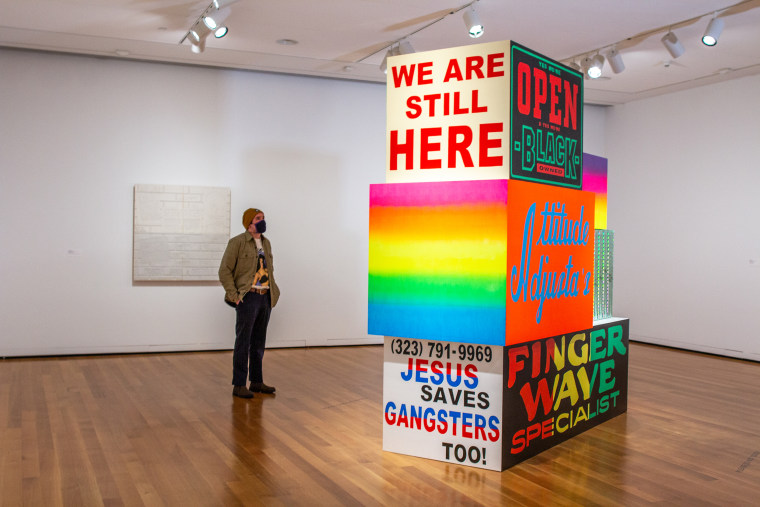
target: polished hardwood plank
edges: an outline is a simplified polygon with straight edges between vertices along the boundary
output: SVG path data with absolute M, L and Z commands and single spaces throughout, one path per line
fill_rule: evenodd
M 231 397 L 231 352 L 218 352 L 13 359 L 0 360 L 0 504 L 5 505 L 283 505 L 757 505 L 760 500 L 760 364 L 634 343 L 630 347 L 629 412 L 501 473 L 382 452 L 382 346 L 267 350 L 265 361 L 266 381 L 277 386 L 277 394 L 244 400 Z

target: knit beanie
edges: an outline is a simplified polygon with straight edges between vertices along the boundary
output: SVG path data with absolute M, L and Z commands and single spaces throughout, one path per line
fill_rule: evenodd
M 243 213 L 242 222 L 245 229 L 249 229 L 248 228 L 257 214 L 263 212 L 259 209 L 253 208 L 249 208 Z

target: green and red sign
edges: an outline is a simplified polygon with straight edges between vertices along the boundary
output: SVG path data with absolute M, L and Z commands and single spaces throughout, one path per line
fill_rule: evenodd
M 583 78 L 580 73 L 512 41 L 510 50 L 511 80 L 511 153 L 510 178 L 554 185 L 576 189 L 581 189 L 583 155 Z
M 629 319 L 610 319 L 589 329 L 510 346 L 504 348 L 504 379 L 502 469 L 507 468 L 627 411 Z

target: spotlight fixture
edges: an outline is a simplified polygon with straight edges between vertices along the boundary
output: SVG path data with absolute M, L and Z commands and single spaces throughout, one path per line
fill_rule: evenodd
M 203 52 L 205 49 L 205 38 L 197 42 L 191 40 L 190 45 L 191 43 L 191 50 L 194 54 L 198 54 Z
M 470 38 L 477 38 L 483 35 L 484 31 L 484 27 L 480 20 L 478 15 L 473 4 L 469 8 L 465 9 L 464 14 L 464 21 L 468 31 Z
M 598 53 L 597 55 L 590 59 L 590 63 L 587 72 L 588 76 L 592 79 L 596 79 L 600 77 L 602 73 L 602 69 L 604 65 L 604 57 Z
M 484 28 L 479 18 L 474 6 L 480 0 L 471 0 L 470 2 L 451 10 L 446 10 L 443 14 L 424 25 L 415 29 L 411 32 L 373 51 L 355 62 L 359 63 L 371 57 L 379 54 L 383 51 L 387 51 L 379 68 L 385 73 L 387 73 L 387 57 L 400 54 L 406 54 L 415 53 L 407 39 L 412 36 L 444 20 L 449 16 L 456 14 L 460 12 L 464 12 L 463 18 L 468 30 L 470 37 L 475 38 L 480 37 L 484 32 Z M 238 0 L 227 0 L 226 3 L 230 3 Z M 218 0 L 221 2 L 225 0 Z
M 231 10 L 228 6 L 227 8 L 220 9 L 214 8 L 207 12 L 202 18 L 203 23 L 211 30 L 214 31 L 222 27 L 222 24 L 230 14 Z
M 592 64 L 592 58 L 589 56 L 585 56 L 581 61 L 580 65 L 580 69 L 584 77 L 584 79 L 588 79 L 589 75 L 588 76 L 588 72 Z
M 685 53 L 685 49 L 673 30 L 699 22 L 706 17 L 710 18 L 701 41 L 708 46 L 716 45 L 724 27 L 724 20 L 721 16 L 730 13 L 739 6 L 746 4 L 750 0 L 743 0 L 728 8 L 721 10 L 704 13 L 697 16 L 659 27 L 596 49 L 586 48 L 585 52 L 568 58 L 562 62 L 577 70 L 578 66 L 576 62 L 580 62 L 580 70 L 583 74 L 585 79 L 599 77 L 603 62 L 596 61 L 599 53 L 603 53 L 615 74 L 621 73 L 626 69 L 623 59 L 617 48 L 621 45 L 625 48 L 631 47 L 656 34 L 665 34 L 659 39 L 671 57 L 662 64 L 667 68 L 675 64 L 675 60 Z M 458 10 L 463 10 L 475 4 L 479 0 L 474 0 Z M 759 0 L 751 0 L 755 3 Z
M 621 55 L 614 46 L 606 55 L 607 61 L 609 62 L 611 70 L 616 74 L 618 74 L 625 70 L 625 65 Z
M 662 37 L 661 41 L 669 53 L 673 58 L 677 58 L 683 54 L 685 50 L 683 46 L 675 34 L 670 30 L 666 35 Z
M 213 0 L 201 14 L 185 35 L 180 41 L 181 45 L 187 38 L 191 45 L 191 49 L 193 53 L 202 53 L 205 49 L 205 43 L 206 37 L 213 32 L 215 38 L 221 38 L 228 34 L 229 29 L 223 23 L 230 14 L 231 10 L 228 5 L 238 0 Z
M 197 21 L 191 28 L 186 36 L 186 38 L 190 41 L 191 47 L 191 51 L 196 54 L 202 53 L 205 49 L 205 44 L 206 38 L 210 32 L 207 26 Z
M 387 74 L 387 59 L 392 56 L 396 56 L 401 54 L 400 49 L 398 45 L 397 45 L 388 49 L 381 63 L 380 68 L 383 73 Z
M 718 17 L 714 16 L 709 23 L 703 36 L 702 39 L 703 44 L 710 46 L 715 46 L 721 33 L 723 29 L 724 23 L 723 19 Z
M 189 31 L 189 37 L 191 41 L 197 43 L 206 38 L 210 32 L 210 31 L 204 24 L 200 23 L 196 23 Z
M 411 44 L 408 40 L 405 40 L 400 43 L 398 47 L 399 53 L 400 55 L 411 54 L 415 53 L 415 50 L 413 48 Z

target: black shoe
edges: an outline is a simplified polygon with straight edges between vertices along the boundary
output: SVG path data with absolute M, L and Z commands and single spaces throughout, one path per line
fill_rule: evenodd
M 232 395 L 241 398 L 249 399 L 254 397 L 254 393 L 249 390 L 245 385 L 241 386 L 234 386 Z
M 266 394 L 273 394 L 275 391 L 275 387 L 269 386 L 263 383 L 251 383 L 250 387 L 250 391 L 255 392 Z

